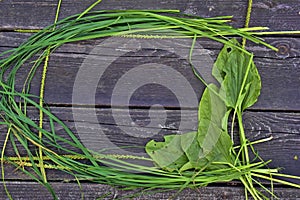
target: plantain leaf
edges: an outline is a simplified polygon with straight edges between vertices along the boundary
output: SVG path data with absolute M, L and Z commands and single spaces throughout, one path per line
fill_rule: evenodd
M 198 111 L 199 124 L 198 125 L 198 136 L 197 140 L 203 150 L 203 155 L 200 156 L 206 158 L 210 162 L 214 161 L 225 162 L 231 162 L 231 158 L 230 151 L 232 147 L 232 142 L 227 132 L 227 126 L 223 130 L 223 123 L 227 116 L 226 114 L 227 110 L 225 104 L 218 95 L 218 89 L 216 85 L 210 84 L 205 90 L 201 99 Z
M 180 168 L 180 171 L 184 171 L 186 170 L 196 168 L 194 169 L 199 169 L 207 165 L 209 161 L 205 158 L 203 149 L 202 148 L 199 144 L 197 140 L 198 132 L 189 132 L 191 133 L 181 135 L 181 147 L 185 153 L 186 157 L 188 158 L 188 162 Z
M 212 71 L 213 76 L 217 79 L 221 86 L 220 90 L 220 94 L 222 98 L 225 102 L 227 107 L 235 109 L 237 107 L 242 111 L 251 106 L 256 102 L 260 94 L 261 84 L 261 80 L 257 69 L 253 61 L 252 55 L 230 45 L 224 45 L 216 61 Z M 240 45 L 234 38 L 230 41 L 237 46 Z
M 153 160 L 157 166 L 165 170 L 170 171 L 178 170 L 184 165 L 188 162 L 188 159 L 181 147 L 181 135 L 167 135 L 169 136 L 164 136 L 164 142 L 157 142 L 153 140 L 147 143 L 145 149 L 147 153 Z
M 199 105 L 198 114 L 198 128 L 197 132 L 191 132 L 180 135 L 173 135 L 165 136 L 165 142 L 160 142 L 150 141 L 146 146 L 146 151 L 153 160 L 156 165 L 163 169 L 170 171 L 176 170 L 181 171 L 192 169 L 215 169 L 223 168 L 228 166 L 224 164 L 214 164 L 217 162 L 228 163 L 232 163 L 234 159 L 231 153 L 233 144 L 227 130 L 228 124 L 228 118 L 232 109 L 238 108 L 240 112 L 252 105 L 256 102 L 260 93 L 261 85 L 260 77 L 253 61 L 253 56 L 232 45 L 225 45 L 218 57 L 213 68 L 212 73 L 220 84 L 220 90 L 216 85 L 212 84 L 208 85 L 203 94 Z M 229 41 L 238 47 L 239 43 L 234 39 Z
M 161 142 L 150 141 L 146 146 L 146 151 L 153 160 L 157 166 L 168 171 L 183 171 L 191 169 L 202 169 L 206 168 L 208 169 L 224 167 L 220 165 L 210 165 L 213 161 L 224 162 L 231 162 L 231 158 L 230 151 L 232 147 L 232 143 L 227 131 L 222 130 L 222 124 L 226 111 L 226 107 L 224 103 L 217 94 L 218 89 L 215 85 L 211 84 L 204 92 L 199 105 L 199 124 L 197 132 L 191 132 L 180 135 L 169 135 L 164 137 L 165 141 Z

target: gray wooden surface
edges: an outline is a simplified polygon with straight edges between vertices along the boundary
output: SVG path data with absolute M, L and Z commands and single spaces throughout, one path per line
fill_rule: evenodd
M 273 160 L 269 167 L 282 167 L 282 172 L 300 176 L 300 160 L 295 158 L 300 156 L 300 89 L 300 41 L 299 36 L 285 35 L 265 36 L 266 41 L 280 49 L 278 53 L 249 42 L 248 48 L 255 54 L 255 61 L 262 78 L 262 92 L 258 102 L 245 113 L 244 117 L 247 134 L 251 140 L 255 140 L 272 136 L 274 140 L 255 146 L 265 160 Z M 137 92 L 128 104 L 117 97 L 116 103 L 111 105 L 111 93 L 115 85 L 113 80 L 107 78 L 104 85 L 98 86 L 95 96 L 96 115 L 101 128 L 105 128 L 105 134 L 116 146 L 133 145 L 143 145 L 150 139 L 146 134 L 154 130 L 159 133 L 151 137 L 158 139 L 167 134 L 195 130 L 197 125 L 197 106 L 179 107 L 174 94 L 161 88 L 150 85 L 146 86 L 147 93 Z M 81 64 L 94 47 L 104 40 L 94 40 L 65 45 L 59 49 L 51 56 L 45 91 L 45 100 L 55 115 L 65 122 L 76 133 L 75 123 L 83 123 L 73 118 L 72 101 L 72 95 L 74 82 Z M 57 1 L 16 0 L 1 0 L 0 5 L 0 52 L 16 47 L 26 40 L 31 34 L 14 32 L 15 29 L 39 29 L 51 24 L 54 19 Z M 187 1 L 181 0 L 172 1 L 166 0 L 133 1 L 127 0 L 119 1 L 113 0 L 102 2 L 96 9 L 179 9 L 185 13 L 208 17 L 223 15 L 234 15 L 234 20 L 231 25 L 238 27 L 243 26 L 247 4 L 247 0 L 208 0 L 204 1 L 192 0 Z M 271 31 L 282 30 L 300 30 L 300 0 L 264 0 L 254 2 L 250 26 L 268 26 Z M 108 186 L 93 184 L 88 182 L 82 183 L 82 192 L 71 176 L 58 171 L 48 170 L 47 175 L 60 199 L 80 199 L 83 192 L 85 199 L 95 199 L 107 194 L 106 198 L 122 197 L 131 194 Z M 5 174 L 9 191 L 15 199 L 51 199 L 50 194 L 41 186 L 22 173 L 15 170 L 13 166 L 5 165 Z M 218 184 L 195 190 L 187 190 L 179 195 L 177 199 L 243 199 L 244 195 L 241 185 L 237 184 Z M 108 78 L 118 74 L 121 66 L 133 64 L 141 64 L 148 61 L 168 64 L 174 66 L 178 64 L 178 60 L 163 51 L 158 54 L 150 51 L 142 51 L 124 55 L 121 61 L 114 64 L 109 72 Z M 60 18 L 83 11 L 94 0 L 63 0 Z M 300 191 L 278 185 L 275 191 L 281 199 L 300 199 Z M 210 53 L 212 59 L 216 58 L 221 45 L 205 39 L 201 41 L 202 47 Z M 158 193 L 152 194 L 141 194 L 136 199 L 168 199 L 174 192 Z M 154 104 L 161 104 L 165 106 L 165 110 L 151 110 L 151 119 L 155 119 L 159 122 L 164 121 L 164 116 L 168 116 L 165 124 L 155 123 L 149 127 L 149 107 Z M 203 87 L 190 72 L 185 72 L 190 82 L 194 87 L 200 99 Z M 121 127 L 137 128 L 141 127 L 143 137 L 134 137 L 123 132 Z M 38 94 L 40 79 L 33 79 L 32 93 Z M 0 126 L 0 147 L 2 147 L 6 131 L 5 127 Z M 0 183 L 0 199 L 7 199 L 3 187 Z M 20 75 L 18 80 L 19 87 L 25 76 L 26 68 Z M 85 121 L 83 124 L 88 134 L 90 121 Z M 126 114 L 130 105 L 130 116 L 135 125 L 134 127 Z M 181 62 L 181 67 L 188 69 L 188 62 Z M 180 124 L 186 123 L 191 126 L 180 128 Z M 32 118 L 38 121 L 38 117 L 33 111 Z M 12 154 L 12 150 L 8 146 L 7 155 Z M 112 113 L 118 116 L 119 120 L 115 121 Z M 107 55 L 99 54 L 104 60 Z M 86 109 L 80 106 L 74 109 Z M 175 81 L 170 77 L 170 82 Z

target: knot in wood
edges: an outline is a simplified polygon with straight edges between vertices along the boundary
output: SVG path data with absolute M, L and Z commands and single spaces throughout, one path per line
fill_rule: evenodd
M 276 48 L 278 48 L 278 50 L 276 54 L 277 57 L 285 59 L 285 58 L 289 57 L 291 49 L 290 45 L 286 43 L 280 43 L 276 45 Z

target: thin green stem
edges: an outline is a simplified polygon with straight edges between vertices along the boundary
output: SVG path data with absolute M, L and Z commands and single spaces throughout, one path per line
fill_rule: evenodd
M 238 126 L 239 124 L 240 138 L 241 148 L 243 148 L 244 152 L 245 160 L 245 164 L 249 164 L 250 162 L 248 148 L 247 142 L 247 138 L 246 138 L 244 129 L 242 117 L 242 113 L 239 111 L 237 112 Z
M 276 178 L 263 175 L 255 173 L 252 173 L 252 175 L 257 177 L 260 178 L 272 181 L 273 182 L 282 183 L 280 184 L 287 185 L 292 187 L 299 188 L 300 190 L 300 186 L 299 184 L 295 184 L 287 181 L 281 180 Z
M 241 175 L 240 180 L 243 184 L 245 188 L 245 198 L 248 199 L 248 195 L 246 191 L 248 191 L 252 196 L 255 200 L 259 200 L 259 199 L 253 191 L 253 187 L 252 189 L 248 184 L 250 184 L 246 181 L 244 176 L 242 176 Z
M 102 0 L 98 0 L 90 6 L 83 12 L 79 15 L 77 19 L 79 19 L 83 17 L 85 15 L 97 5 L 100 3 L 101 3 Z
M 5 177 L 4 162 L 4 155 L 7 144 L 11 130 L 11 127 L 9 127 L 4 142 L 1 153 L 1 172 L 2 178 L 4 189 L 6 194 L 10 200 L 14 200 L 13 199 L 7 188 L 5 181 Z
M 264 32 L 251 32 L 252 35 L 300 35 L 300 31 L 268 31 L 270 32 L 266 31 L 262 31 Z

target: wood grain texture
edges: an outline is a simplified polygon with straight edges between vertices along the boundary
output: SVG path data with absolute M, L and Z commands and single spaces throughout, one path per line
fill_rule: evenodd
M 92 109 L 84 108 L 58 108 L 52 107 L 52 112 L 64 122 L 81 140 L 86 147 L 99 152 L 103 148 L 129 146 L 144 146 L 149 140 L 154 139 L 161 141 L 164 135 L 173 134 L 178 134 L 195 130 L 197 129 L 197 110 L 165 110 L 130 109 L 128 117 L 128 111 L 124 109 L 97 109 L 94 114 Z M 273 136 L 272 140 L 268 142 L 255 145 L 256 149 L 262 158 L 266 160 L 273 160 L 269 166 L 275 168 L 282 167 L 281 172 L 296 175 L 300 175 L 299 164 L 300 166 L 300 160 L 295 158 L 295 156 L 300 157 L 300 113 L 262 112 L 246 112 L 244 115 L 245 130 L 250 141 L 254 141 Z M 29 179 L 24 176 L 20 176 L 20 173 L 13 172 L 15 168 L 7 165 L 6 174 L 7 179 Z M 70 176 L 56 171 L 49 170 L 48 176 L 50 180 L 57 180 L 63 177 L 67 179 L 71 178 Z M 144 149 L 129 149 L 124 153 L 129 154 L 144 153 Z M 1 135 L 0 140 L 1 148 L 5 137 L 6 129 L 0 126 Z M 68 138 L 62 129 L 59 126 L 56 128 L 57 134 Z M 14 155 L 9 144 L 5 155 Z M 31 119 L 38 120 L 38 116 L 31 111 Z M 45 118 L 44 127 L 48 128 L 48 123 Z M 95 114 L 97 123 L 90 116 Z M 69 145 L 68 148 L 75 149 Z M 101 141 L 106 141 L 104 145 Z M 24 154 L 21 149 L 21 154 Z
M 163 135 L 187 132 L 197 128 L 197 104 L 180 105 L 178 96 L 171 90 L 158 84 L 147 85 L 136 89 L 129 101 L 123 101 L 126 95 L 124 92 L 111 103 L 112 92 L 117 81 L 131 69 L 143 64 L 155 63 L 154 69 L 159 70 L 157 63 L 170 66 L 184 76 L 192 86 L 196 94 L 198 101 L 204 87 L 193 75 L 186 59 L 180 58 L 170 51 L 156 47 L 161 47 L 162 41 L 145 42 L 155 47 L 141 50 L 139 48 L 124 55 L 120 58 L 116 57 L 103 79 L 96 84 L 95 101 L 96 108 L 94 113 L 89 112 L 94 105 L 87 106 L 91 101 L 90 96 L 82 94 L 80 102 L 76 101 L 76 106 L 72 108 L 72 96 L 74 92 L 74 82 L 81 65 L 88 56 L 92 54 L 100 61 L 104 61 L 115 56 L 115 48 L 108 46 L 95 54 L 92 50 L 98 45 L 105 43 L 106 39 L 84 41 L 65 45 L 60 48 L 51 56 L 46 85 L 46 102 L 51 108 L 52 112 L 64 122 L 89 149 L 98 144 L 99 136 L 95 133 L 104 132 L 101 137 L 117 147 L 128 145 L 144 145 L 151 139 L 162 140 Z M 255 54 L 255 60 L 262 78 L 262 92 L 258 102 L 244 114 L 245 129 L 248 137 L 252 141 L 273 136 L 272 141 L 255 145 L 256 149 L 264 160 L 273 160 L 268 167 L 282 167 L 281 172 L 300 176 L 300 100 L 300 61 L 300 38 L 296 36 L 284 36 L 265 37 L 266 41 L 278 48 L 279 52 L 274 52 L 264 47 L 249 43 L 247 48 Z M 15 29 L 41 29 L 53 23 L 58 0 L 4 0 L 0 1 L 0 53 L 18 46 L 33 34 L 12 32 Z M 194 14 L 205 17 L 224 15 L 234 15 L 231 24 L 235 27 L 243 27 L 247 5 L 247 1 L 243 0 L 175 0 L 139 0 L 135 1 L 127 0 L 110 0 L 101 2 L 95 9 L 178 9 L 187 14 Z M 300 30 L 300 4 L 299 0 L 264 0 L 254 1 L 250 26 L 268 26 L 271 31 Z M 80 199 L 83 192 L 85 199 L 96 199 L 100 197 L 107 199 L 121 198 L 134 193 L 133 191 L 125 192 L 109 186 L 83 182 L 80 189 L 71 175 L 55 170 L 47 170 L 47 176 L 60 199 Z M 11 165 L 5 164 L 5 172 L 6 184 L 14 199 L 52 199 L 48 191 Z M 231 199 L 235 200 L 244 199 L 244 191 L 241 185 L 221 183 L 196 190 L 186 190 L 179 194 L 176 199 Z M 95 0 L 63 0 L 59 19 L 81 12 Z M 223 45 L 207 40 L 200 40 L 201 48 L 196 47 L 199 53 L 193 60 L 200 63 L 205 59 L 200 55 L 208 55 L 214 60 Z M 300 190 L 277 186 L 275 192 L 282 199 L 300 199 Z M 139 195 L 134 199 L 166 199 L 174 195 L 176 191 Z M 17 88 L 21 88 L 29 66 L 28 64 L 18 73 Z M 40 80 L 38 76 L 33 81 L 32 94 L 39 94 Z M 2 149 L 7 127 L 0 126 L 0 149 Z M 39 122 L 37 112 L 30 108 L 30 116 L 34 121 Z M 7 199 L 2 183 L 0 181 L 0 199 Z M 6 155 L 14 155 L 11 145 L 7 145 Z M 55 130 L 64 137 L 69 138 L 59 126 Z M 187 53 L 190 47 L 188 43 L 179 47 Z M 88 76 L 80 82 L 84 85 L 93 80 Z M 179 79 L 171 76 L 166 79 L 171 83 L 175 83 Z M 45 128 L 49 128 L 49 121 L 45 117 L 44 122 Z M 136 149 L 129 152 L 133 154 L 144 152 Z M 184 91 L 184 87 L 178 86 L 179 91 Z M 168 109 L 164 110 L 158 104 L 162 105 Z M 21 154 L 26 155 L 25 151 L 21 149 Z M 162 74 L 157 74 L 158 77 L 164 78 Z M 123 45 L 119 50 L 125 50 Z
M 132 191 L 124 191 L 104 185 L 81 183 L 81 190 L 76 183 L 56 183 L 58 182 L 52 184 L 54 189 L 59 199 L 70 200 L 81 199 L 82 195 L 84 199 L 101 199 L 105 200 L 116 199 L 133 199 L 138 200 L 155 199 L 166 200 L 175 195 L 177 191 L 161 192 L 157 192 L 148 194 L 144 192 L 132 197 L 133 193 Z M 186 189 L 177 195 L 174 200 L 186 199 L 187 200 L 200 199 L 229 200 L 239 200 L 245 198 L 243 188 L 236 186 L 231 186 L 214 186 L 202 188 L 195 190 Z M 53 199 L 49 192 L 45 188 L 38 184 L 33 182 L 11 182 L 7 183 L 8 190 L 14 199 L 27 199 L 38 200 L 40 199 L 49 200 Z M 275 188 L 275 193 L 281 200 L 294 200 L 300 198 L 300 192 L 296 189 L 279 188 Z M 1 199 L 5 199 L 6 195 L 4 191 L 2 183 L 0 181 L 0 195 Z
M 189 50 L 189 44 L 185 44 L 180 51 L 184 52 L 185 57 L 181 57 L 179 50 L 167 50 L 175 46 L 170 43 L 158 40 L 136 40 L 141 45 L 136 51 L 123 46 L 125 42 L 121 38 L 119 47 L 128 53 L 120 56 L 107 41 L 112 38 L 98 40 L 86 41 L 64 45 L 51 55 L 46 83 L 45 101 L 49 104 L 71 104 L 74 93 L 80 91 L 82 96 L 77 104 L 95 104 L 99 106 L 150 106 L 154 104 L 160 104 L 166 107 L 179 108 L 196 108 L 204 87 L 202 83 L 195 77 L 189 65 L 187 57 Z M 259 45 L 249 44 L 249 50 L 255 54 L 255 61 L 261 75 L 263 85 L 259 101 L 250 109 L 263 110 L 289 110 L 296 111 L 300 109 L 300 94 L 299 90 L 300 78 L 299 52 L 300 38 L 266 38 L 266 41 L 278 48 L 280 52 L 275 52 Z M 212 65 L 221 47 L 218 43 L 207 40 L 199 40 L 198 51 L 193 60 L 204 77 L 210 75 Z M 11 33 L 0 33 L 1 44 L 0 51 L 17 46 L 29 36 L 29 34 Z M 180 83 L 185 80 L 195 90 L 191 93 L 198 98 L 191 104 L 187 99 L 180 105 L 180 96 L 186 87 Z M 112 96 L 118 82 L 131 72 L 141 81 L 131 81 L 135 78 L 130 78 L 123 87 L 124 92 L 115 96 L 112 102 Z M 145 75 L 141 71 L 132 72 L 141 68 L 152 70 L 152 74 L 146 75 L 157 79 L 157 84 L 150 84 L 142 83 Z M 21 89 L 30 67 L 27 65 L 21 69 L 15 87 Z M 31 93 L 38 95 L 41 69 L 39 69 L 36 76 L 33 80 Z M 180 77 L 170 73 L 163 73 L 159 71 L 162 65 L 167 66 L 180 73 Z M 75 83 L 82 85 L 90 85 L 85 88 L 76 88 Z M 174 91 L 170 86 L 171 81 L 177 87 Z M 126 94 L 132 87 L 135 91 L 130 95 Z M 96 73 L 88 72 L 95 69 Z M 151 46 L 152 50 L 145 48 Z M 163 47 L 161 43 L 166 43 Z M 89 62 L 93 64 L 83 64 Z M 130 101 L 125 100 L 130 97 Z
M 142 0 L 140 0 L 133 2 L 128 0 L 119 1 L 116 0 L 104 1 L 94 9 L 178 9 L 187 14 L 194 14 L 205 17 L 208 17 L 224 15 L 233 15 L 234 17 L 233 25 L 237 27 L 242 27 L 244 23 L 244 18 L 246 13 L 247 1 L 241 0 L 236 1 L 230 0 L 191 0 L 187 1 L 183 0 L 178 0 L 174 1 L 168 0 L 150 0 L 146 2 Z M 8 0 L 0 2 L 1 9 L 0 18 L 0 27 L 3 29 L 28 28 L 33 28 L 37 29 L 42 28 L 53 23 L 57 4 L 56 0 L 46 1 L 24 0 L 17 1 Z M 251 26 L 268 26 L 272 30 L 300 30 L 298 21 L 300 20 L 299 10 L 300 6 L 298 0 L 264 0 L 262 1 L 254 2 L 251 22 Z M 80 0 L 76 1 L 68 0 L 64 0 L 62 6 L 60 14 L 60 19 L 81 12 L 91 4 L 95 0 Z

